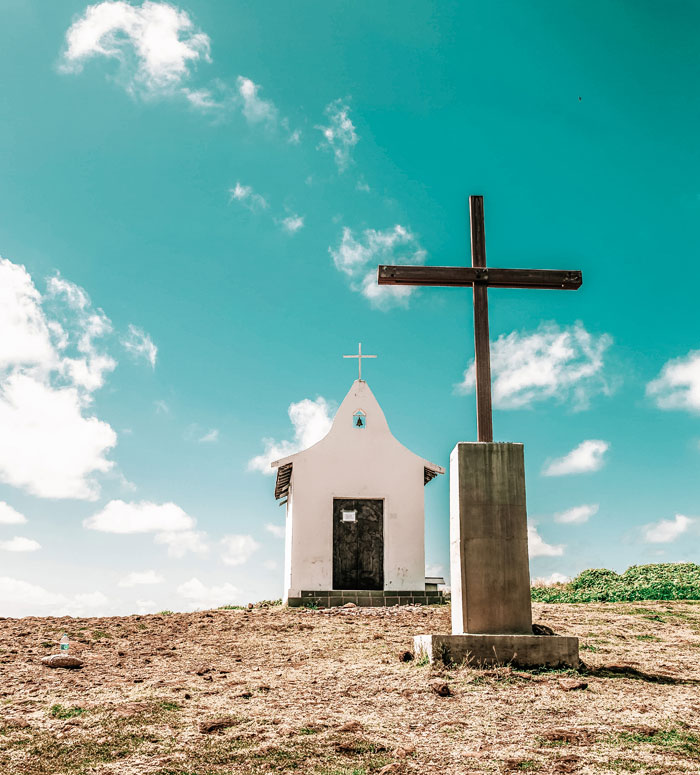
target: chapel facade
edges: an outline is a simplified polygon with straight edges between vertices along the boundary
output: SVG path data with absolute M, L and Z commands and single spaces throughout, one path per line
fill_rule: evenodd
M 393 437 L 383 412 L 366 381 L 357 379 L 338 409 L 329 433 L 313 446 L 270 464 L 278 470 L 274 496 L 286 505 L 286 527 L 284 601 L 290 605 L 313 603 L 330 606 L 353 602 L 359 605 L 385 605 L 438 602 L 442 596 L 430 583 L 426 589 L 425 564 L 425 540 L 424 486 L 439 474 L 444 474 L 444 468 L 422 458 L 409 450 Z

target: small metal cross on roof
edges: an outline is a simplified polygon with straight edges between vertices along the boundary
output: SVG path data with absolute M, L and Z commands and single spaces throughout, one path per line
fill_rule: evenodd
M 473 287 L 477 416 L 477 427 L 478 441 L 493 442 L 488 304 L 487 287 L 514 288 L 559 289 L 577 290 L 582 285 L 582 272 L 575 271 L 486 268 L 483 196 L 469 196 L 471 240 L 471 267 L 447 266 L 395 266 L 379 265 L 378 270 L 378 284 L 439 286 L 458 287 Z
M 359 380 L 362 381 L 362 377 L 361 368 L 362 358 L 376 358 L 378 355 L 367 355 L 362 353 L 361 343 L 358 344 L 358 355 L 342 355 L 343 358 L 358 358 L 359 376 Z

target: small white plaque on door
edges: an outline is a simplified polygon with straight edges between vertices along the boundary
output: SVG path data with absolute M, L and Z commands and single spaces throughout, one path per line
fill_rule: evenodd
M 343 510 L 342 513 L 342 522 L 356 522 L 356 510 L 348 511 Z

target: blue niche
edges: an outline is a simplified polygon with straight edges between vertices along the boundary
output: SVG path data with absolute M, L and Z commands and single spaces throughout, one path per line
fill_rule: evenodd
M 359 410 L 353 414 L 353 427 L 357 429 L 365 429 L 367 420 L 365 411 Z

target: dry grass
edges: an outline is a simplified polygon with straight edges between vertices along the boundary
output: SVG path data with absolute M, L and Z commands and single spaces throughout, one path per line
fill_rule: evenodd
M 431 773 L 699 773 L 700 765 L 700 605 L 687 602 L 630 604 L 535 605 L 535 619 L 562 634 L 579 635 L 589 672 L 581 676 L 588 688 L 565 692 L 562 672 L 531 673 L 503 668 L 482 672 L 463 666 L 433 667 L 399 660 L 399 654 L 410 648 L 412 634 L 449 631 L 448 608 L 356 609 L 330 612 L 280 608 L 95 619 L 30 618 L 0 621 L 0 770 L 3 774 L 48 775 L 71 773 L 182 775 L 283 772 L 335 775 Z M 53 670 L 41 666 L 40 657 L 53 652 L 64 629 L 71 635 L 73 651 L 86 662 L 81 671 Z M 451 696 L 439 697 L 429 686 L 437 677 L 451 686 Z M 223 719 L 220 731 L 202 732 L 200 724 Z

